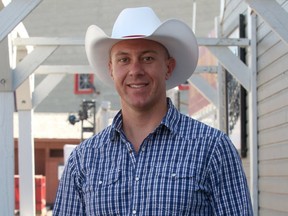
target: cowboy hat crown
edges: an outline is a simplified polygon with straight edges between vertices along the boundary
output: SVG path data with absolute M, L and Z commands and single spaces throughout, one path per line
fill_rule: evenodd
M 198 59 L 198 45 L 194 34 L 188 25 L 181 21 L 176 19 L 172 19 L 162 22 L 160 20 L 151 8 L 145 7 L 138 8 L 128 8 L 123 10 L 119 15 L 114 24 L 111 37 L 107 36 L 102 29 L 95 25 L 91 25 L 86 32 L 85 43 L 85 48 L 88 60 L 97 77 L 103 82 L 110 86 L 114 85 L 109 73 L 108 64 L 110 56 L 109 53 L 112 46 L 116 43 L 122 40 L 140 38 L 153 40 L 165 46 L 169 53 L 176 61 L 176 66 L 172 75 L 166 82 L 166 88 L 167 90 L 175 87 L 185 82 L 193 73 L 196 67 Z

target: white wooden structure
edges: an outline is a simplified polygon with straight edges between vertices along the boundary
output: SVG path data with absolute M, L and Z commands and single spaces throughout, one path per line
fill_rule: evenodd
M 255 72 L 253 81 L 257 91 L 254 94 L 254 101 L 251 101 L 248 106 L 252 103 L 258 108 L 255 111 L 257 125 L 257 130 L 254 131 L 257 136 L 255 141 L 250 140 L 250 153 L 254 151 L 258 155 L 257 160 L 252 157 L 242 160 L 249 178 L 254 180 L 250 180 L 250 186 L 253 191 L 254 184 L 257 185 L 253 194 L 254 208 L 255 215 L 287 215 L 288 213 L 288 153 L 288 120 L 287 116 L 288 110 L 288 46 L 287 42 L 288 32 L 288 1 L 284 0 L 249 0 L 245 1 L 237 0 L 229 0 L 227 1 L 222 1 L 222 14 L 221 19 L 222 33 L 222 37 L 227 37 L 237 26 L 238 18 L 238 14 L 243 14 L 247 17 L 254 16 L 256 20 L 253 21 L 256 26 L 251 33 L 251 42 L 256 43 L 257 49 L 253 50 L 249 54 L 248 60 L 253 56 L 257 60 L 257 64 L 253 66 Z M 258 177 L 253 178 L 252 173 Z M 251 166 L 252 162 L 255 165 Z
M 220 129 L 223 124 L 221 114 L 223 107 L 221 72 L 223 68 L 227 69 L 244 87 L 248 92 L 248 120 L 249 158 L 243 161 L 249 179 L 254 211 L 255 215 L 285 215 L 288 211 L 288 168 L 287 156 L 288 148 L 287 125 L 288 101 L 288 84 L 287 80 L 288 62 L 288 24 L 287 1 L 279 0 L 235 0 L 223 1 L 221 15 L 218 26 L 218 38 L 197 38 L 199 45 L 207 47 L 219 61 L 218 73 L 220 81 L 217 92 L 201 77 L 196 74 L 214 69 L 216 68 L 197 68 L 197 72 L 189 80 L 219 111 L 218 122 Z M 58 47 L 70 45 L 75 46 L 84 46 L 84 38 L 23 38 L 20 30 L 16 28 L 27 15 L 39 4 L 41 0 L 16 0 L 0 11 L 0 66 L 0 153 L 0 215 L 14 215 L 14 154 L 13 125 L 14 99 L 19 115 L 19 150 L 20 194 L 20 209 L 21 215 L 35 215 L 35 199 L 33 142 L 32 127 L 34 109 L 64 77 L 68 73 L 86 71 L 88 66 L 84 65 L 73 66 L 69 65 L 57 66 L 42 65 L 43 61 L 52 54 Z M 248 39 L 228 39 L 229 35 L 237 26 L 238 13 L 246 14 Z M 247 65 L 243 63 L 229 50 L 228 46 L 239 46 L 244 47 L 248 50 Z M 34 46 L 33 51 L 28 50 L 25 58 L 17 64 L 17 46 Z M 49 74 L 34 90 L 33 77 L 35 73 Z M 13 30 L 18 31 L 19 38 L 14 36 Z

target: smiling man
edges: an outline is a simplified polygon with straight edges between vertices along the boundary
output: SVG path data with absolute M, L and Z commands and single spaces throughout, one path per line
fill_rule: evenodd
M 110 73 L 115 85 L 116 89 L 120 96 L 121 102 L 123 123 L 123 130 L 126 136 L 133 146 L 134 149 L 137 153 L 143 141 L 159 124 L 167 112 L 166 87 L 166 80 L 168 80 L 172 73 L 175 66 L 175 59 L 171 58 L 164 47 L 157 42 L 145 39 L 136 39 L 134 40 L 124 40 L 115 44 L 111 50 L 111 59 L 109 65 Z
M 59 185 L 53 215 L 125 215 L 145 215 L 149 216 L 172 215 L 252 215 L 251 203 L 246 179 L 237 150 L 226 135 L 222 132 L 184 115 L 177 110 L 166 95 L 166 90 L 175 87 L 184 82 L 191 76 L 196 67 L 198 58 L 198 47 L 194 34 L 186 24 L 178 20 L 173 19 L 161 22 L 151 8 L 143 7 L 141 8 L 129 8 L 122 11 L 115 22 L 111 37 L 107 36 L 99 27 L 93 25 L 88 28 L 85 42 L 85 46 L 88 59 L 98 78 L 108 85 L 115 87 L 121 99 L 121 109 L 114 119 L 112 124 L 101 132 L 81 143 L 72 153 L 66 166 Z

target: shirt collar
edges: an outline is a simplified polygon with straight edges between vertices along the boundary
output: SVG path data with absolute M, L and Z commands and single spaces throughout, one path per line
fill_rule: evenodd
M 181 115 L 179 112 L 173 104 L 170 98 L 167 98 L 168 111 L 162 120 L 159 126 L 163 125 L 164 126 L 168 128 L 171 132 L 176 133 L 177 133 L 178 130 L 177 129 L 178 121 L 179 123 Z M 110 137 L 111 140 L 114 140 L 116 135 L 120 133 L 121 133 L 123 121 L 122 116 L 121 109 L 116 115 L 114 118 L 111 126 Z

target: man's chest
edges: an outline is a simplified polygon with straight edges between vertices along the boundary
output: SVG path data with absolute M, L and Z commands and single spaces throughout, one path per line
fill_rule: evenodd
M 91 162 L 83 186 L 83 193 L 86 205 L 86 210 L 89 215 L 189 215 L 193 209 L 202 208 L 210 208 L 207 198 L 208 188 L 201 181 L 203 173 L 204 165 L 200 158 L 196 159 L 192 148 L 185 148 L 175 147 L 161 149 L 161 145 L 154 147 L 148 144 L 144 144 L 137 155 L 126 145 L 114 152 L 106 150 L 98 153 L 95 157 L 94 162 Z

